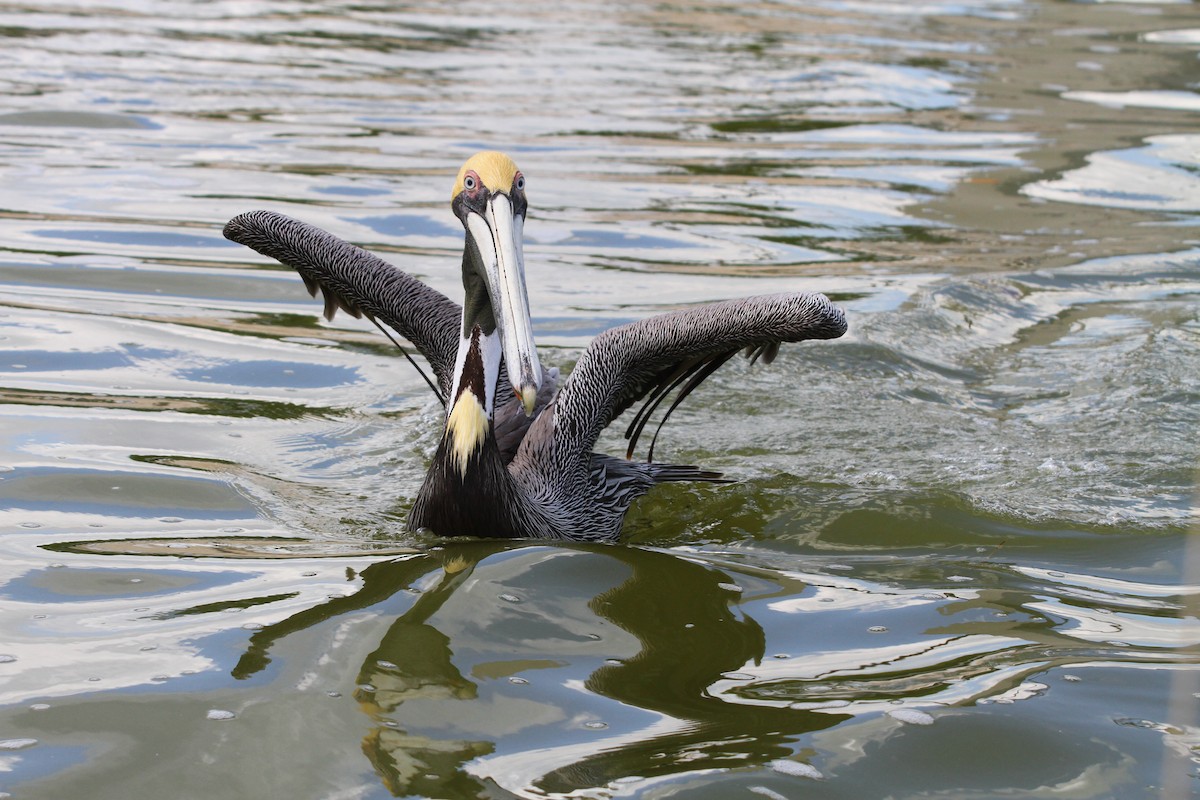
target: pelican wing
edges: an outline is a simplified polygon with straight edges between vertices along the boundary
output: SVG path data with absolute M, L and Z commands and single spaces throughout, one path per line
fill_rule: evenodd
M 644 404 L 625 433 L 631 440 L 628 457 L 653 410 L 677 387 L 680 392 L 665 416 L 704 379 L 741 350 L 753 359 L 771 360 L 782 342 L 839 338 L 846 330 L 845 314 L 821 294 L 793 293 L 751 297 L 671 312 L 608 330 L 595 337 L 563 385 L 557 400 L 555 428 L 570 441 L 573 455 L 587 456 L 601 431 L 624 411 L 643 398 Z
M 385 323 L 414 345 L 426 358 L 435 375 L 444 397 L 451 389 L 462 308 L 444 295 L 374 255 L 316 227 L 274 212 L 254 211 L 235 216 L 223 229 L 226 238 L 247 246 L 296 270 L 313 296 L 320 290 L 324 296 L 326 318 L 331 319 L 339 308 L 356 317 L 364 316 Z

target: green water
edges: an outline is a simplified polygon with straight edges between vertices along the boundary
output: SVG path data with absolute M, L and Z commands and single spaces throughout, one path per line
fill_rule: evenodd
M 673 4 L 226 2 L 63 2 L 0 4 L 0 792 L 16 798 L 1183 798 L 1199 792 L 1197 470 L 1200 375 L 1200 27 L 1193 3 L 1018 2 Z M 228 217 L 261 206 L 302 218 L 367 247 L 454 296 L 463 236 L 447 205 L 457 166 L 483 147 L 509 151 L 529 178 L 528 281 L 542 359 L 565 370 L 597 331 L 682 305 L 781 290 L 825 291 L 847 310 L 851 332 L 842 340 L 785 347 L 772 366 L 729 363 L 675 412 L 655 446 L 658 459 L 723 470 L 736 484 L 662 487 L 633 509 L 620 544 L 586 546 L 420 539 L 402 527 L 437 440 L 441 409 L 419 377 L 367 323 L 341 317 L 326 325 L 296 275 L 220 238 Z M 606 452 L 624 453 L 621 423 L 600 440 Z

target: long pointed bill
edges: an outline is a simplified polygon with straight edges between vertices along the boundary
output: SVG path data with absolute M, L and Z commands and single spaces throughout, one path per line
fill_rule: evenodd
M 468 226 L 481 254 L 494 315 L 502 338 L 504 356 L 513 390 L 521 401 L 527 413 L 531 416 L 542 377 L 533 337 L 525 279 L 522 242 L 523 217 L 514 215 L 509 197 L 497 193 L 489 201 L 483 216 L 473 213 L 467 215 Z

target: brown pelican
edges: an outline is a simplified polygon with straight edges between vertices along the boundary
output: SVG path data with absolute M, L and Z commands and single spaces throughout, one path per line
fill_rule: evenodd
M 652 463 L 653 441 L 646 462 L 628 460 L 651 414 L 672 391 L 679 390 L 663 419 L 704 379 L 738 352 L 770 363 L 782 342 L 841 337 L 847 328 L 843 312 L 819 294 L 795 293 L 758 296 L 675 311 L 610 329 L 597 335 L 560 386 L 557 371 L 541 366 L 535 351 L 525 284 L 522 233 L 527 207 L 525 178 L 509 157 L 485 151 L 470 158 L 458 173 L 450 205 L 467 232 L 462 267 L 465 298 L 462 306 L 373 255 L 313 226 L 267 211 L 247 212 L 228 222 L 223 234 L 297 270 L 311 293 L 323 292 L 327 319 L 340 309 L 387 325 L 415 346 L 428 361 L 446 411 L 443 435 L 410 515 L 409 526 L 445 535 L 603 540 L 617 538 L 630 504 L 659 482 L 720 480 L 720 474 L 689 466 Z M 625 432 L 630 444 L 625 460 L 591 452 L 602 429 L 638 401 L 644 402 Z

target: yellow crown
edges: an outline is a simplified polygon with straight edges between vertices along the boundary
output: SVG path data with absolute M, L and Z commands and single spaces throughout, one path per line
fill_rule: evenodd
M 475 170 L 484 186 L 493 191 L 510 191 L 518 169 L 516 164 L 505 154 L 495 151 L 484 151 L 471 156 L 459 171 L 452 194 L 452 199 L 460 194 L 464 188 L 464 178 L 468 170 Z

